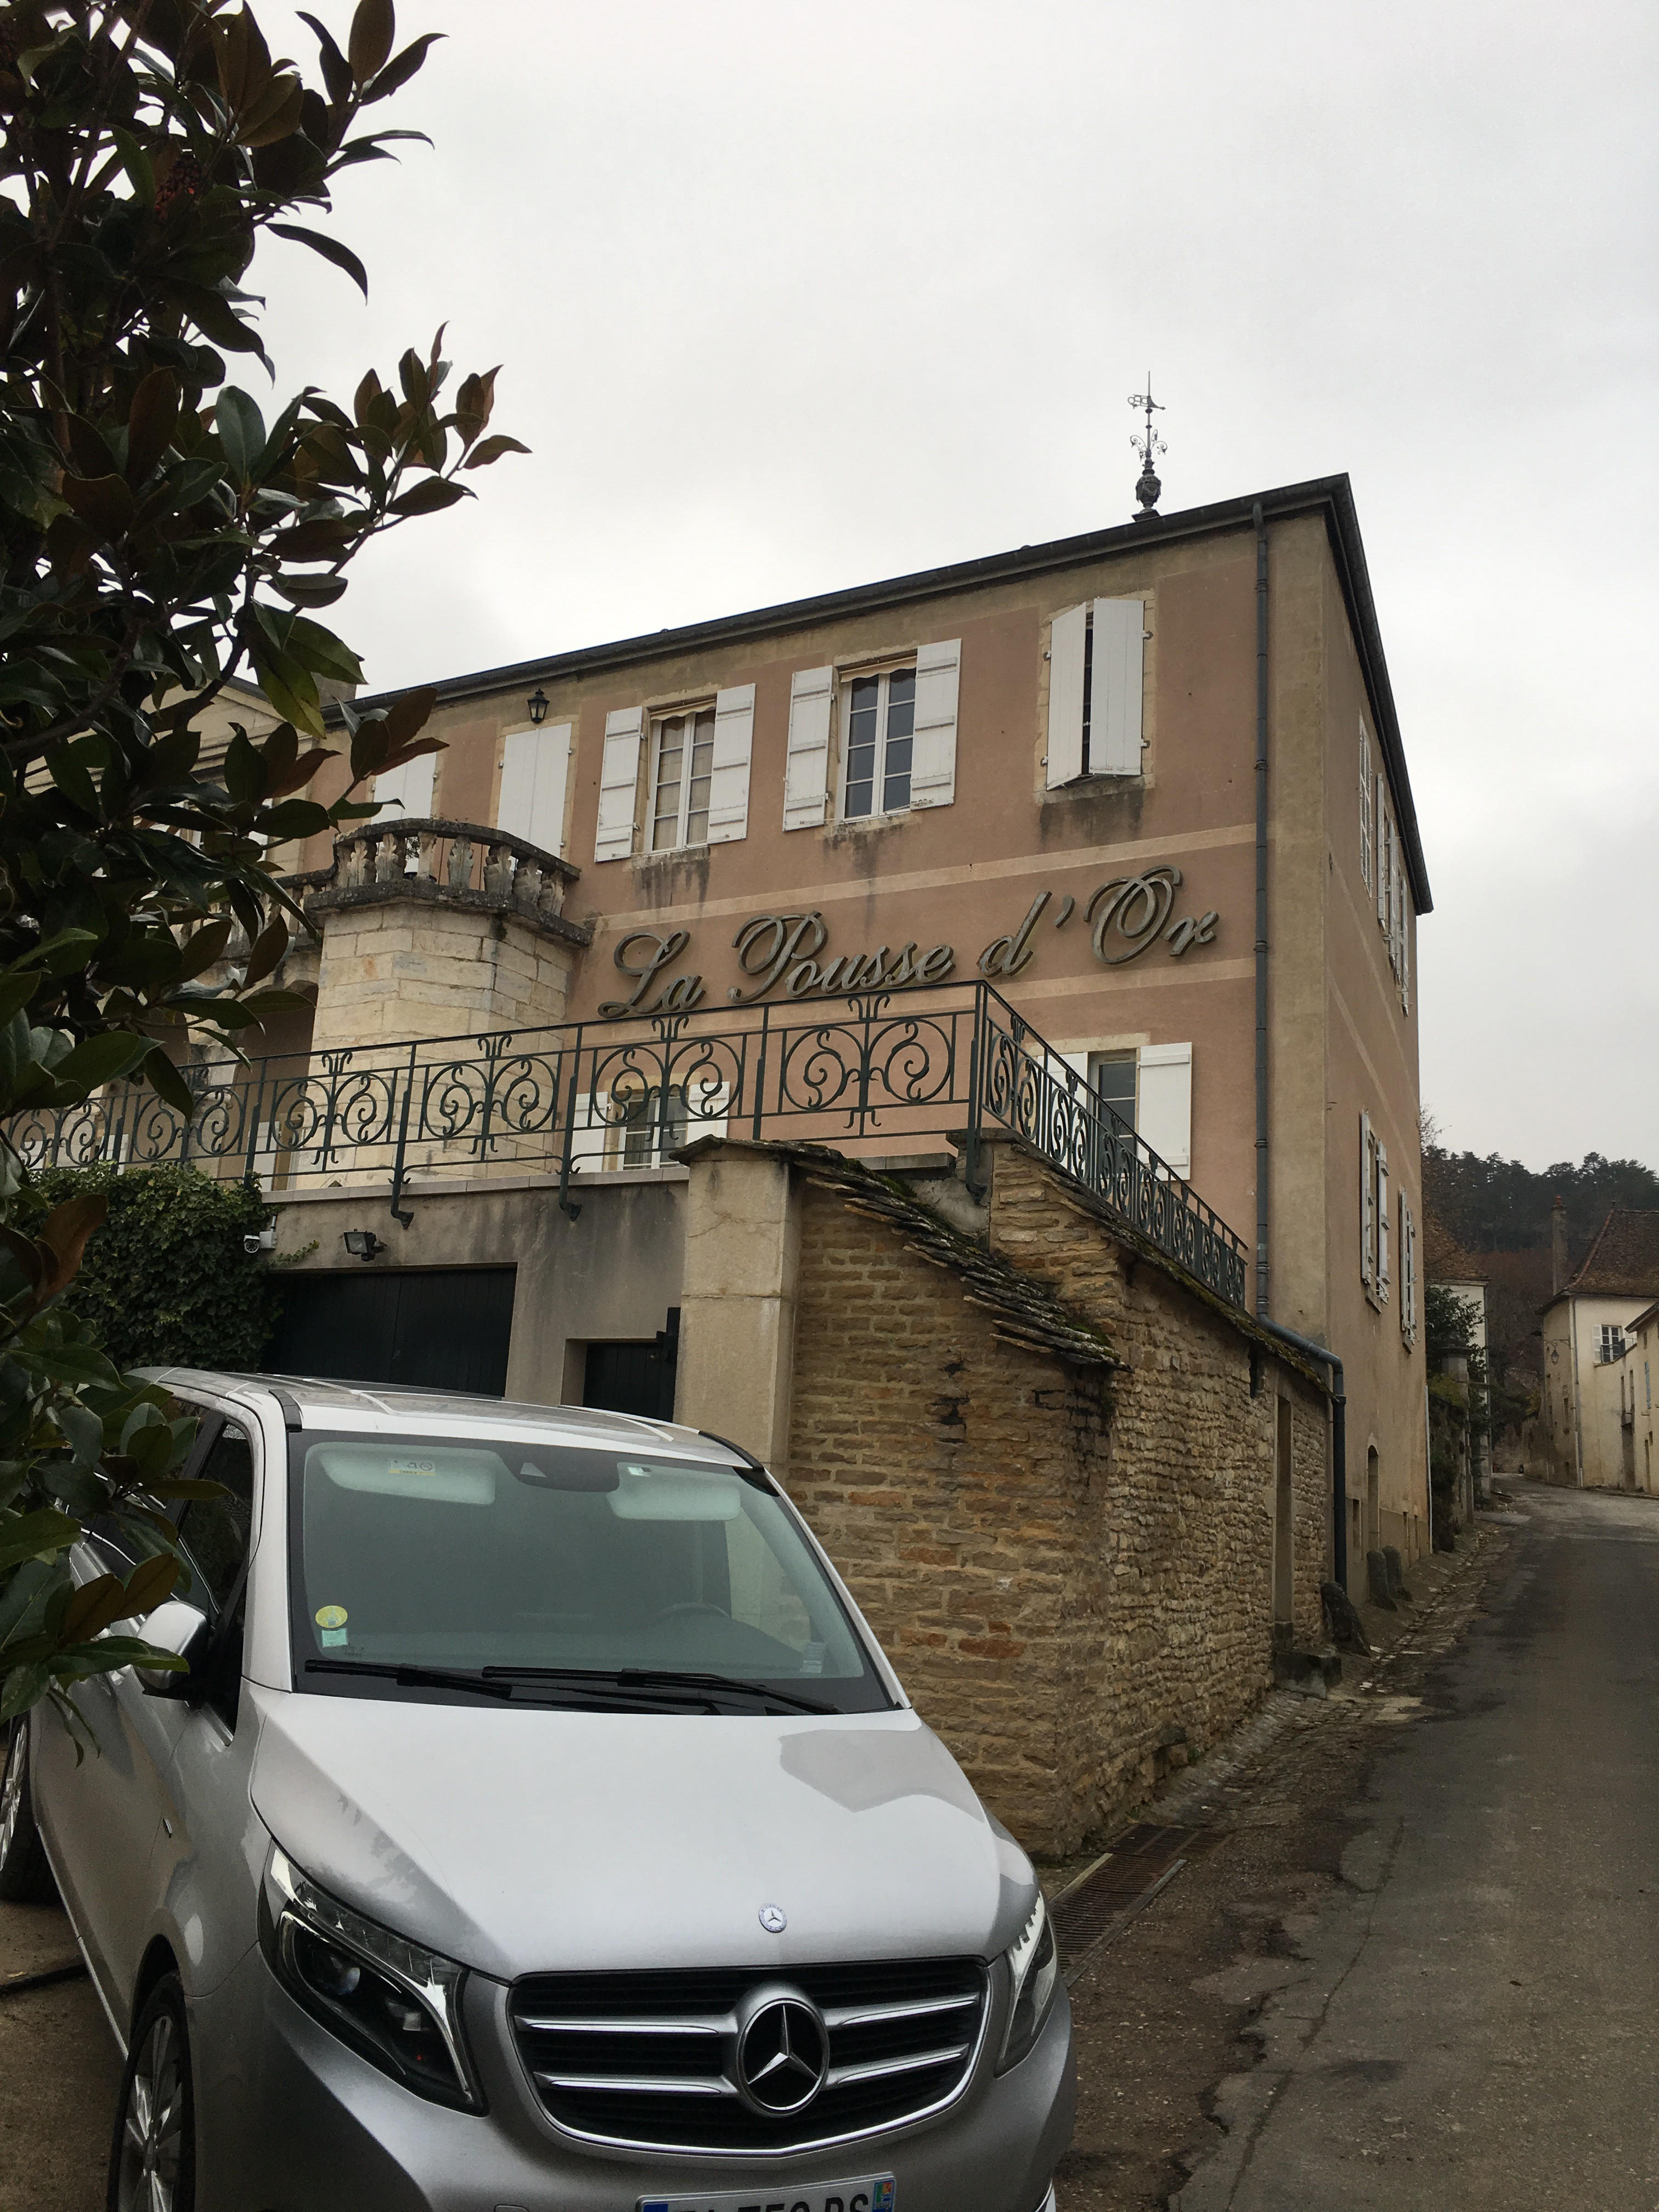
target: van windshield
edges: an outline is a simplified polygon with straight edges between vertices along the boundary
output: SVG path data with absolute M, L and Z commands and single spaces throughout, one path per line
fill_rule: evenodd
M 659 1709 L 700 1680 L 716 1710 L 755 1710 L 754 1686 L 763 1684 L 805 1711 L 870 1711 L 890 1702 L 791 1510 L 761 1478 L 744 1469 L 629 1452 L 507 1441 L 305 1431 L 292 1436 L 291 1579 L 295 1685 L 308 1691 L 382 1695 L 444 1694 L 422 1672 L 451 1675 L 450 1693 L 465 1693 L 468 1675 L 501 1695 L 580 1704 L 599 1692 L 648 1702 L 637 1678 L 652 1677 Z M 711 1678 L 748 1689 L 728 1698 L 707 1688 Z

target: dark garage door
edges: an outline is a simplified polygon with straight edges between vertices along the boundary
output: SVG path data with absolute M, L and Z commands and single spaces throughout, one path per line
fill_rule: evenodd
M 368 1382 L 389 1382 L 501 1397 L 505 1394 L 515 1271 L 509 1268 L 457 1270 L 384 1270 L 294 1275 L 283 1285 L 283 1313 L 265 1360 L 275 1372 Z

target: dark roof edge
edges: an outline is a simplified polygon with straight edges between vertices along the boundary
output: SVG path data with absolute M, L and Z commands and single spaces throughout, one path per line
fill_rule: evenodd
M 1160 542 L 1252 526 L 1257 504 L 1268 522 L 1322 512 L 1334 553 L 1380 742 L 1389 769 L 1419 914 L 1432 912 L 1432 902 L 1401 734 L 1350 481 L 1345 473 L 1179 512 L 1151 523 L 1136 522 L 707 621 L 441 679 L 434 686 L 441 702 L 685 653 L 717 642 L 762 637 L 854 612 L 949 594 L 978 585 L 1037 574 Z M 392 691 L 368 695 L 353 702 L 366 711 L 399 695 Z

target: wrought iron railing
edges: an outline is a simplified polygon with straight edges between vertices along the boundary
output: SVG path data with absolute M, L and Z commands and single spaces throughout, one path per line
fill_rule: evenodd
M 108 1161 L 132 1166 L 191 1161 L 214 1173 L 253 1176 L 274 1193 L 390 1178 L 392 1211 L 429 1182 L 556 1171 L 561 1205 L 574 1209 L 583 1182 L 597 1171 L 655 1167 L 700 1134 L 806 1139 L 856 1152 L 902 1152 L 946 1135 L 966 1148 L 969 1182 L 979 1184 L 981 1146 L 988 1133 L 1013 1133 L 1206 1285 L 1237 1305 L 1245 1297 L 1245 1247 L 1224 1222 L 988 983 L 975 982 L 802 1003 L 647 1017 L 265 1059 L 191 1064 L 184 1074 L 198 1103 L 188 1122 L 151 1092 L 115 1085 L 79 1108 L 19 1115 L 8 1132 L 31 1168 Z

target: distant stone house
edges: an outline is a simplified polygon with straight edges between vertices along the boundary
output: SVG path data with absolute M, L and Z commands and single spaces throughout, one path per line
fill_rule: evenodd
M 1646 1308 L 1627 1328 L 1625 1389 L 1628 1398 L 1632 1449 L 1632 1457 L 1637 1488 L 1651 1494 L 1659 1478 L 1656 1445 L 1654 1405 L 1656 1370 L 1659 1370 L 1659 1302 Z
M 1628 1358 L 1633 1333 L 1659 1297 L 1659 1209 L 1613 1208 L 1577 1271 L 1558 1285 L 1542 1310 L 1543 1385 L 1540 1413 L 1549 1479 L 1568 1486 L 1608 1489 L 1650 1488 L 1651 1478 L 1638 1463 L 1635 1441 L 1634 1366 Z

